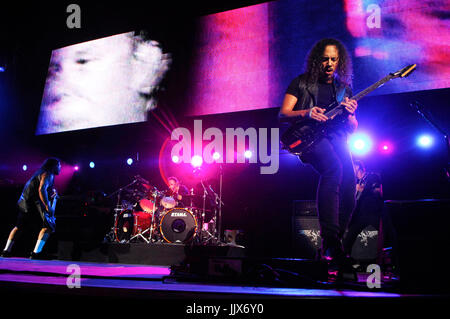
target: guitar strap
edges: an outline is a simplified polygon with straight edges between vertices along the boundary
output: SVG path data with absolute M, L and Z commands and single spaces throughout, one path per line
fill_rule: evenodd
M 336 79 L 335 81 L 333 81 L 334 98 L 337 102 L 341 102 L 344 99 L 346 91 L 346 89 L 344 85 L 339 85 L 341 84 L 336 83 Z

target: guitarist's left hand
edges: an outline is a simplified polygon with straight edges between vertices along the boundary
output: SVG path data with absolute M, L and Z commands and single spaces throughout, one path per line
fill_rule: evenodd
M 345 105 L 345 110 L 352 115 L 354 114 L 358 106 L 358 105 L 357 101 L 352 99 L 348 99 L 348 97 L 345 97 L 343 101 L 341 103 L 344 107 Z

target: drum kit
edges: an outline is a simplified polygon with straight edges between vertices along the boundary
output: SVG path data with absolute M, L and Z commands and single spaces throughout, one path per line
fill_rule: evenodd
M 220 241 L 217 228 L 217 220 L 219 209 L 223 203 L 210 185 L 207 189 L 201 181 L 204 190 L 202 195 L 194 193 L 193 189 L 187 194 L 183 195 L 183 201 L 178 201 L 171 192 L 159 190 L 137 174 L 131 183 L 117 190 L 108 197 L 117 196 L 117 204 L 114 210 L 114 221 L 110 232 L 107 236 L 110 241 L 122 243 L 144 242 L 148 243 L 203 244 L 216 244 Z M 206 206 L 206 198 L 214 198 L 213 204 Z M 190 203 L 185 206 L 186 201 Z M 196 206 L 201 202 L 200 207 Z

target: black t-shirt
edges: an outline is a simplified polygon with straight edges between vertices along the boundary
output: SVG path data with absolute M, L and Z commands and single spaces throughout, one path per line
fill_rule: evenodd
M 185 195 L 189 195 L 189 190 L 187 187 L 187 186 L 181 184 L 177 193 L 177 194 L 182 196 L 182 199 L 180 200 L 177 199 L 178 203 L 178 206 L 183 207 L 188 205 L 189 203 L 189 199 L 185 197 Z
M 318 86 L 317 106 L 318 106 L 322 108 L 325 108 L 335 101 L 335 97 L 333 85 L 330 83 L 319 83 Z
M 335 101 L 335 97 L 334 88 L 332 83 L 323 83 L 319 82 L 318 85 L 317 105 L 314 105 L 325 109 L 329 105 Z M 301 91 L 299 87 L 300 81 L 300 77 L 296 77 L 296 78 L 292 80 L 285 93 L 295 96 L 298 100 L 301 96 Z M 295 105 L 294 110 L 300 109 L 300 105 Z

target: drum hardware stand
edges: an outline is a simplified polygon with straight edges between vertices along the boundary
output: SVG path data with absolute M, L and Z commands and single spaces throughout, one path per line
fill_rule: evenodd
M 223 206 L 222 198 L 222 194 L 223 174 L 223 167 L 221 163 L 219 167 L 220 172 L 219 181 L 219 198 L 218 196 L 219 202 L 219 208 L 218 212 L 219 214 L 218 227 L 217 232 L 218 230 L 218 236 L 219 242 L 223 243 L 222 239 L 221 241 L 222 227 L 222 204 Z M 216 201 L 217 199 L 217 193 L 216 195 Z
M 206 210 L 206 198 L 207 194 L 208 194 L 206 189 L 204 185 L 202 179 L 200 182 L 202 186 L 203 190 L 203 199 L 202 212 L 202 216 L 201 214 L 202 219 L 201 221 L 203 227 L 203 222 L 205 218 Z
M 137 234 L 130 238 L 130 241 L 135 238 L 137 237 L 141 237 L 147 244 L 152 243 L 152 239 L 154 230 L 155 214 L 156 210 L 156 203 L 157 193 L 155 189 L 153 193 L 154 203 L 152 211 L 152 217 L 150 225 L 150 227 L 146 229 L 142 232 L 141 231 Z M 142 235 L 149 231 L 149 238 L 148 240 Z
M 213 241 L 213 243 L 217 243 L 218 241 L 217 235 L 216 232 L 217 232 L 216 227 L 217 223 L 216 222 L 216 217 L 213 217 L 212 220 L 213 220 L 214 228 L 214 234 L 211 234 L 211 233 L 208 228 L 208 230 L 203 229 L 203 219 L 202 222 L 202 227 L 200 230 L 200 235 L 203 236 L 202 234 L 204 232 L 206 232 L 207 238 L 208 239 L 203 239 L 203 237 L 201 239 L 202 243 L 206 244 L 211 241 Z M 216 216 L 216 211 L 215 214 Z
M 216 204 L 218 203 L 218 210 L 215 209 L 215 223 L 217 223 L 215 230 L 216 230 L 216 240 L 217 238 L 219 244 L 224 243 L 222 240 L 222 206 L 224 206 L 224 204 L 222 200 L 222 196 L 223 176 L 223 167 L 221 163 L 219 166 L 220 175 L 219 173 L 219 195 L 216 194 L 210 186 L 211 191 L 212 191 L 215 196 Z M 218 211 L 218 215 L 217 217 L 217 213 Z
M 124 209 L 120 202 L 121 198 L 121 194 L 123 190 L 135 184 L 139 180 L 135 179 L 131 183 L 119 189 L 112 193 L 108 196 L 105 198 L 110 198 L 116 194 L 117 194 L 117 201 L 116 208 L 114 208 L 114 221 L 110 231 L 105 237 L 105 239 L 108 238 L 112 241 L 114 241 L 119 242 L 115 235 L 117 230 L 116 225 L 117 223 L 118 213 Z
M 123 208 L 118 206 L 117 205 L 115 209 L 114 207 L 114 219 L 113 224 L 110 230 L 105 236 L 104 240 L 105 242 L 107 241 L 111 242 L 116 241 L 118 242 L 118 240 L 115 235 L 117 230 L 116 226 L 119 213 L 118 215 L 118 213 L 123 210 Z
M 148 243 L 151 243 L 153 239 L 152 240 L 153 235 L 155 222 L 156 210 L 156 202 L 158 194 L 156 190 L 156 188 L 154 188 L 153 196 L 154 200 L 154 203 L 152 213 L 152 218 L 150 228 L 145 231 L 150 230 L 149 239 Z
M 206 231 L 203 229 L 206 212 L 206 199 L 208 192 L 203 182 L 203 180 L 200 181 L 203 189 L 203 204 L 201 216 L 201 224 L 199 228 L 200 242 L 205 244 L 214 239 L 218 240 L 217 239 L 215 235 L 216 234 L 212 234 L 208 231 L 210 230 Z M 204 230 L 208 235 L 207 239 L 204 239 L 203 234 Z
M 211 241 L 216 244 L 221 242 L 220 237 L 220 232 L 217 228 L 218 225 L 217 220 L 217 213 L 218 211 L 216 206 L 214 209 L 214 217 L 212 218 L 214 225 L 214 230 L 213 234 L 208 230 L 203 230 L 204 221 L 206 214 L 206 198 L 208 194 L 208 191 L 205 186 L 202 180 L 200 182 L 202 186 L 204 191 L 203 198 L 203 205 L 201 219 L 201 226 L 199 231 L 200 235 L 200 239 L 202 243 L 207 243 Z M 212 189 L 211 185 L 208 185 L 210 193 L 215 196 L 215 201 L 216 205 L 219 205 L 219 219 L 221 215 L 220 210 L 223 203 L 220 196 Z M 207 235 L 207 239 L 203 239 L 202 232 L 205 231 Z
M 118 216 L 120 211 L 124 210 L 121 204 L 120 205 L 121 193 L 124 188 L 120 188 L 120 189 L 116 191 L 107 197 L 111 197 L 117 193 L 118 194 L 117 198 L 118 198 L 116 206 L 116 208 L 114 208 L 114 219 L 113 224 L 110 231 L 105 237 L 105 239 L 107 238 L 111 241 L 115 241 L 119 242 L 117 238 L 116 239 L 117 226 L 116 228 Z M 130 184 L 129 185 L 129 186 L 133 184 L 134 182 Z
M 129 242 L 130 241 L 134 239 L 134 238 L 141 237 L 146 243 L 150 243 L 151 241 L 152 240 L 148 240 L 142 235 L 151 229 L 149 228 L 147 228 L 147 229 L 142 232 L 143 231 L 139 231 L 139 233 L 130 238 Z M 151 234 L 150 235 L 151 237 Z

